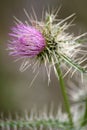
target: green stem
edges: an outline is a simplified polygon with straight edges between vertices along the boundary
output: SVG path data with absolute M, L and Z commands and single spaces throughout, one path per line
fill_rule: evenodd
M 73 123 L 72 116 L 70 109 L 70 105 L 66 91 L 66 89 L 63 78 L 62 73 L 60 68 L 60 64 L 57 64 L 56 67 L 57 72 L 58 76 L 58 80 L 59 80 L 62 93 L 64 101 L 65 108 L 68 115 L 69 120 L 72 127 L 73 127 Z
M 87 123 L 87 99 L 85 105 L 85 111 L 84 116 L 83 119 L 84 117 L 82 124 L 80 125 L 85 126 Z

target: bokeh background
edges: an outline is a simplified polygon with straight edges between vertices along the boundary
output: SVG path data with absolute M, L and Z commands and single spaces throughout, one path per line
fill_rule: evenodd
M 29 14 L 32 14 L 32 7 L 33 7 L 38 18 L 40 20 L 43 9 L 47 11 L 48 7 L 51 9 L 58 9 L 61 5 L 61 9 L 59 13 L 59 18 L 63 19 L 72 14 L 72 13 L 76 13 L 76 18 L 74 22 L 76 25 L 72 27 L 72 29 L 68 30 L 75 33 L 75 34 L 87 32 L 87 0 L 0 0 L 0 112 L 6 112 L 11 111 L 11 112 L 23 110 L 27 109 L 32 109 L 34 105 L 39 109 L 42 109 L 45 105 L 49 107 L 51 103 L 54 103 L 56 109 L 58 105 L 62 100 L 61 92 L 59 87 L 58 82 L 53 71 L 52 70 L 51 77 L 51 82 L 48 87 L 48 81 L 47 76 L 45 72 L 44 67 L 40 68 L 40 72 L 38 76 L 33 84 L 31 88 L 29 88 L 29 84 L 30 84 L 35 75 L 35 74 L 32 73 L 32 68 L 30 68 L 24 72 L 22 74 L 19 70 L 20 65 L 22 61 L 14 62 L 14 58 L 8 55 L 7 46 L 7 42 L 9 38 L 8 33 L 9 31 L 10 33 L 10 29 L 14 24 L 13 20 L 14 22 L 13 16 L 15 16 L 21 20 L 23 21 L 27 20 L 27 19 L 23 10 L 25 8 Z M 68 78 L 64 79 L 67 80 L 67 79 Z

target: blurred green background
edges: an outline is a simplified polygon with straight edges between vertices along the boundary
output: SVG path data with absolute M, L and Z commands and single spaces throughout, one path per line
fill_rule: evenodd
M 27 18 L 25 16 L 23 9 L 25 8 L 30 15 L 32 12 L 32 7 L 33 7 L 38 18 L 41 18 L 41 16 L 43 9 L 46 10 L 49 8 L 58 9 L 61 5 L 61 9 L 59 13 L 59 18 L 65 18 L 73 13 L 76 13 L 76 18 L 74 22 L 77 26 L 73 26 L 71 32 L 74 32 L 75 34 L 87 32 L 87 0 L 0 0 L 0 111 L 2 112 L 14 111 L 27 109 L 27 110 L 33 107 L 34 104 L 39 109 L 41 109 L 46 104 L 49 108 L 52 101 L 54 104 L 56 109 L 59 102 L 60 104 L 62 100 L 61 92 L 56 78 L 53 71 L 52 70 L 51 77 L 51 82 L 49 86 L 48 87 L 47 76 L 44 67 L 40 67 L 40 72 L 37 78 L 33 84 L 31 88 L 29 88 L 29 85 L 35 75 L 32 73 L 32 69 L 30 68 L 26 71 L 22 73 L 19 70 L 20 65 L 22 61 L 14 62 L 14 58 L 10 56 L 8 56 L 8 51 L 6 50 L 7 46 L 7 40 L 9 39 L 8 34 L 10 31 L 11 26 L 14 25 L 13 20 L 14 22 L 13 16 L 15 16 L 24 22 Z

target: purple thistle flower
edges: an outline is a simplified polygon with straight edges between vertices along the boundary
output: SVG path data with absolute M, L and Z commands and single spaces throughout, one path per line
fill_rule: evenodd
M 40 52 L 42 52 L 45 47 L 46 43 L 45 45 L 45 39 L 40 31 L 39 31 L 35 28 L 31 26 L 24 24 L 17 24 L 16 26 L 12 28 L 12 33 L 8 34 L 11 36 L 11 41 L 9 42 L 12 42 L 8 45 L 8 49 L 12 52 L 10 52 L 10 55 L 16 56 L 31 57 L 37 56 Z
M 19 19 L 16 19 L 16 26 L 12 28 L 12 32 L 9 34 L 11 38 L 10 42 L 8 46 L 8 50 L 10 50 L 10 53 L 8 54 L 18 57 L 18 60 L 22 58 L 24 59 L 20 68 L 20 69 L 22 72 L 26 70 L 31 65 L 29 61 L 30 59 L 35 72 L 36 69 L 37 71 L 37 67 L 43 63 L 44 63 L 48 75 L 48 79 L 50 82 L 50 75 L 51 67 L 53 67 L 56 75 L 58 76 L 55 66 L 59 62 L 61 66 L 65 72 L 64 76 L 71 72 L 71 78 L 77 69 L 78 70 L 83 73 L 83 72 L 87 72 L 86 68 L 87 68 L 84 64 L 87 61 L 84 46 L 81 44 L 82 40 L 80 39 L 86 35 L 87 35 L 87 33 L 81 35 L 76 37 L 72 34 L 67 33 L 66 31 L 71 24 L 71 22 L 68 24 L 66 21 L 71 18 L 72 18 L 73 15 L 72 15 L 68 17 L 63 20 L 59 21 L 58 19 L 59 23 L 57 23 L 56 14 L 52 14 L 46 13 L 46 17 L 45 17 L 44 21 L 36 21 L 38 20 L 34 21 L 28 17 L 30 21 L 32 26 L 30 26 L 26 23 L 29 23 L 27 22 L 23 24 Z M 27 12 L 25 12 L 26 14 L 26 16 L 28 16 Z M 80 53 L 80 58 L 78 58 L 78 57 Z M 36 28 L 33 26 L 34 24 L 36 27 Z

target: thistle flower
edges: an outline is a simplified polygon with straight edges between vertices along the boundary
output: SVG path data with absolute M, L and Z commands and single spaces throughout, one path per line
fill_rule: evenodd
M 71 71 L 73 76 L 77 69 L 78 70 L 81 72 L 86 72 L 86 70 L 87 66 L 83 65 L 86 60 L 86 51 L 83 49 L 86 48 L 82 45 L 81 44 L 81 37 L 85 36 L 86 34 L 86 33 L 76 37 L 72 34 L 67 33 L 66 31 L 71 24 L 73 22 L 67 23 L 66 21 L 71 18 L 72 18 L 73 15 L 72 15 L 68 17 L 63 20 L 57 20 L 56 18 L 56 14 L 58 13 L 54 14 L 46 13 L 44 21 L 42 21 L 38 22 L 37 20 L 35 21 L 30 19 L 30 21 L 32 24 L 32 26 L 31 26 L 27 23 L 22 23 L 21 21 L 17 20 L 16 26 L 12 28 L 12 33 L 10 33 L 11 38 L 10 43 L 8 46 L 8 48 L 10 51 L 10 55 L 16 56 L 17 57 L 24 58 L 24 61 L 20 68 L 21 71 L 23 71 L 27 69 L 30 66 L 29 59 L 36 60 L 33 62 L 34 68 L 36 68 L 35 65 L 39 65 L 42 63 L 44 63 L 47 71 L 49 81 L 50 79 L 50 72 L 52 65 L 54 68 L 56 74 L 56 70 L 55 67 L 56 63 L 60 63 L 61 67 L 67 70 L 65 74 L 66 75 L 67 74 L 74 68 L 74 71 Z M 25 12 L 29 19 L 29 16 L 26 11 Z M 78 56 L 80 53 L 80 58 L 78 58 Z

